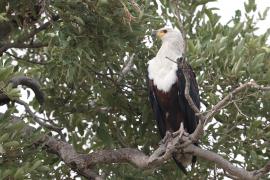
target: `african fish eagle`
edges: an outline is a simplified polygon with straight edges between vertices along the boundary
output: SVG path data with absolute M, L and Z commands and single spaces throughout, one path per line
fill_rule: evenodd
M 178 66 L 176 62 L 178 58 L 183 58 L 184 50 L 184 41 L 181 33 L 179 30 L 166 27 L 153 31 L 153 35 L 161 39 L 162 45 L 155 57 L 148 62 L 148 75 L 149 97 L 156 120 L 156 121 L 161 137 L 164 138 L 167 132 L 175 132 L 180 128 L 180 124 L 183 123 L 185 131 L 190 134 L 193 133 L 196 128 L 198 119 L 187 101 L 185 97 L 185 78 L 182 70 Z M 195 75 L 190 65 L 188 65 L 187 72 L 189 76 L 190 86 L 190 95 L 196 106 L 200 109 L 200 101 L 198 87 Z M 174 153 L 173 158 L 180 169 L 186 174 L 186 167 L 196 161 L 196 158 L 188 154 L 178 153 Z

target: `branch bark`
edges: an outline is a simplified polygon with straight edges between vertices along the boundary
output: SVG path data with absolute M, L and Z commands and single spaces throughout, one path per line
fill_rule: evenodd
M 125 148 L 113 150 L 101 150 L 93 152 L 89 154 L 85 154 L 77 153 L 73 147 L 69 143 L 53 138 L 55 137 L 46 136 L 36 143 L 36 145 L 45 145 L 46 150 L 51 153 L 58 155 L 65 163 L 67 165 L 84 177 L 95 179 L 102 179 L 104 178 L 98 175 L 93 172 L 93 168 L 98 164 L 119 163 L 129 163 L 141 169 L 147 169 L 157 167 L 166 162 L 170 158 L 173 152 L 177 151 L 177 145 L 188 138 L 185 136 L 176 136 L 171 142 L 176 144 L 169 147 L 162 145 L 149 156 L 140 151 L 136 149 L 129 148 Z M 232 164 L 221 156 L 213 152 L 206 150 L 204 150 L 190 143 L 188 146 L 182 149 L 184 153 L 189 153 L 206 160 L 215 163 L 218 167 L 222 168 L 226 171 L 231 175 L 240 179 L 251 180 L 256 180 L 258 179 L 270 171 L 270 160 L 265 167 L 259 170 L 253 171 L 247 171 Z M 160 156 L 160 151 L 165 151 L 165 154 Z M 166 152 L 168 152 L 166 156 Z

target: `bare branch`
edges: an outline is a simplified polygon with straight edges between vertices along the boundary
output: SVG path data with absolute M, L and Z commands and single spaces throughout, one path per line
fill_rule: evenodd
M 10 48 L 35 48 L 44 47 L 45 44 L 24 44 L 23 42 L 27 41 L 31 38 L 33 37 L 40 32 L 48 28 L 52 23 L 53 22 L 58 20 L 60 18 L 57 16 L 53 16 L 51 20 L 45 23 L 39 27 L 35 29 L 29 33 L 24 35 L 20 38 L 16 41 L 18 42 L 2 44 L 0 47 L 0 55 L 1 55 Z
M 189 76 L 187 72 L 187 66 L 188 66 L 184 59 L 178 61 L 179 68 L 181 68 L 185 77 L 186 84 L 185 89 L 185 96 L 190 106 L 195 113 L 196 115 L 199 119 L 200 120 L 195 131 L 191 134 L 192 141 L 196 142 L 202 135 L 204 131 L 203 129 L 218 112 L 223 108 L 232 100 L 234 96 L 246 89 L 248 88 L 255 89 L 263 91 L 270 91 L 270 86 L 266 87 L 259 85 L 254 81 L 247 82 L 241 85 L 235 89 L 226 96 L 214 106 L 209 110 L 208 110 L 206 115 L 203 115 L 203 113 L 200 113 L 199 109 L 197 108 L 189 94 L 190 88 L 190 83 Z M 242 111 L 239 108 L 240 112 Z
M 58 140 L 53 137 L 48 136 L 44 136 L 39 142 L 36 142 L 36 145 L 41 145 L 41 144 L 45 145 L 46 148 L 48 152 L 58 155 L 65 163 L 68 166 L 79 174 L 87 178 L 95 180 L 99 180 L 103 179 L 103 178 L 90 169 L 91 165 L 89 160 L 92 160 L 87 158 L 89 158 L 89 157 L 83 154 L 81 154 L 77 153 L 73 147 L 69 144 L 63 141 Z
M 8 44 L 4 44 L 4 46 L 6 49 L 13 48 L 20 48 L 18 49 L 27 48 L 39 48 L 48 46 L 48 44 L 46 43 L 31 43 L 27 44 L 23 43 L 6 43 Z
M 191 152 L 196 156 L 204 159 L 208 161 L 210 161 L 214 163 L 219 167 L 223 169 L 231 175 L 240 178 L 240 179 L 251 180 L 257 179 L 253 174 L 253 172 L 247 171 L 245 169 L 235 166 L 227 160 L 215 153 L 207 150 L 204 150 L 192 144 L 185 149 L 185 152 Z
M 178 152 L 188 153 L 214 163 L 219 167 L 223 169 L 230 174 L 228 176 L 237 178 L 241 179 L 254 180 L 258 179 L 270 171 L 270 162 L 266 164 L 266 166 L 259 170 L 255 171 L 246 171 L 245 169 L 237 167 L 232 164 L 227 160 L 215 153 L 207 150 L 204 150 L 192 144 L 192 141 L 190 141 L 192 134 L 190 135 L 184 132 L 183 126 L 182 125 L 178 131 L 174 132 L 172 140 L 171 138 L 168 144 L 163 143 L 149 156 L 140 151 L 136 149 L 129 148 L 125 148 L 114 150 L 101 150 L 93 152 L 89 154 L 85 154 L 77 153 L 73 147 L 68 143 L 54 138 L 46 135 L 35 144 L 38 145 L 45 145 L 47 151 L 54 154 L 58 155 L 69 167 L 83 176 L 90 179 L 104 179 L 93 171 L 94 166 L 99 164 L 116 163 L 129 163 L 141 169 L 146 169 L 153 168 L 157 167 L 161 165 L 171 158 L 172 153 Z M 269 88 L 258 86 L 254 83 L 247 83 L 250 85 L 243 85 L 232 92 L 234 93 L 239 92 L 244 89 L 242 86 L 247 87 L 260 87 L 261 89 L 268 90 Z M 27 104 L 21 103 L 25 106 L 28 112 L 35 118 L 36 118 L 29 108 Z M 187 146 L 183 146 L 184 143 Z
M 171 145 L 167 146 L 167 147 L 163 144 L 149 156 L 146 155 L 142 152 L 136 149 L 129 148 L 125 148 L 114 150 L 100 150 L 93 152 L 89 154 L 83 154 L 77 153 L 73 147 L 66 142 L 61 141 L 49 136 L 42 138 L 36 145 L 44 144 L 48 152 L 53 153 L 57 155 L 70 167 L 77 172 L 85 177 L 90 177 L 101 178 L 93 172 L 92 168 L 98 164 L 119 163 L 129 163 L 141 169 L 145 169 L 154 168 L 159 166 L 166 162 L 170 158 L 172 153 L 179 151 L 178 146 L 180 144 L 184 141 L 188 139 L 180 130 L 177 135 L 170 142 Z M 189 153 L 206 160 L 215 163 L 219 167 L 223 169 L 228 172 L 230 177 L 235 177 L 241 179 L 252 180 L 256 180 L 266 174 L 270 170 L 269 163 L 263 168 L 257 171 L 247 171 L 232 164 L 221 156 L 213 152 L 206 150 L 204 150 L 192 144 L 190 144 L 181 150 L 185 153 Z

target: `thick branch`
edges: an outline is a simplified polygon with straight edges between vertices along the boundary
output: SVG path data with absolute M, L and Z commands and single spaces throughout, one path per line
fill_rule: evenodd
M 48 46 L 48 44 L 46 43 L 32 43 L 28 44 L 22 43 L 11 43 L 9 44 L 4 44 L 4 46 L 6 49 L 13 48 L 20 48 L 18 49 L 25 48 L 39 48 Z
M 163 155 L 159 155 L 161 154 L 156 152 L 163 148 L 165 151 L 165 155 L 168 151 L 170 154 L 176 151 L 177 147 L 177 144 L 172 145 L 164 149 L 164 146 L 159 148 L 150 156 L 145 155 L 144 153 L 136 149 L 129 148 L 125 148 L 114 150 L 101 150 L 88 154 L 81 154 L 76 152 L 73 147 L 66 142 L 61 141 L 56 139 L 52 137 L 46 136 L 37 145 L 41 144 L 45 145 L 48 151 L 57 155 L 70 167 L 77 172 L 82 175 L 86 177 L 93 177 L 94 175 L 91 169 L 97 164 L 120 163 L 128 163 L 132 164 L 137 167 L 143 169 L 153 168 L 159 166 L 167 161 L 171 156 Z M 259 170 L 255 171 L 246 171 L 245 169 L 237 167 L 219 155 L 213 152 L 206 150 L 204 150 L 192 144 L 191 144 L 183 149 L 183 152 L 192 154 L 205 160 L 210 161 L 214 163 L 219 167 L 230 173 L 230 175 L 234 176 L 241 179 L 252 180 L 258 179 L 270 171 L 269 166 L 270 162 L 263 168 Z M 184 136 L 176 136 L 172 141 L 174 144 L 174 141 L 181 141 L 187 138 Z M 153 154 L 159 154 L 154 161 L 153 159 Z M 158 161 L 160 163 L 154 163 Z
M 77 153 L 73 147 L 69 144 L 63 141 L 58 140 L 53 137 L 47 136 L 43 137 L 40 141 L 35 144 L 38 145 L 45 145 L 46 148 L 48 152 L 58 155 L 65 163 L 68 166 L 79 174 L 87 178 L 97 180 L 102 179 L 101 177 L 90 169 L 90 165 L 87 159 L 88 158 L 86 155 Z
M 259 178 L 260 177 L 256 177 L 253 172 L 249 171 L 246 171 L 245 169 L 237 167 L 221 156 L 213 152 L 206 150 L 204 150 L 192 144 L 185 149 L 185 152 L 193 153 L 196 156 L 206 160 L 214 163 L 219 167 L 223 169 L 229 173 L 229 174 L 234 176 L 240 179 L 250 180 L 254 180 Z
M 35 98 L 36 98 L 40 105 L 43 105 L 45 100 L 44 101 L 45 97 L 44 94 L 41 90 L 41 88 L 38 82 L 34 79 L 24 76 L 17 76 L 13 78 L 10 81 L 10 82 L 15 89 L 18 85 L 23 85 L 27 87 L 32 89 L 33 90 L 35 94 Z
M 44 94 L 41 90 L 39 83 L 34 79 L 24 76 L 17 76 L 13 78 L 8 82 L 11 83 L 13 88 L 15 88 L 20 85 L 23 85 L 33 90 L 35 94 L 35 97 L 41 106 L 44 104 L 44 98 L 45 100 Z M 7 95 L 2 92 L 0 94 L 0 105 L 3 105 L 9 103 L 11 100 Z

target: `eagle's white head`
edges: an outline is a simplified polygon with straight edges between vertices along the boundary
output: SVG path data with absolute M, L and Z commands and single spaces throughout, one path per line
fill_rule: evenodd
M 169 43 L 175 45 L 176 45 L 177 48 L 184 48 L 184 42 L 183 37 L 181 33 L 178 29 L 174 28 L 174 29 L 170 27 L 164 27 L 157 30 L 154 30 L 152 33 L 152 37 L 154 38 L 156 37 L 162 40 L 162 43 Z
M 183 37 L 181 33 L 178 29 L 174 28 L 174 29 L 170 27 L 164 27 L 157 30 L 155 30 L 152 32 L 152 36 L 153 38 L 157 37 L 158 38 L 162 41 L 162 46 L 164 46 L 160 48 L 160 49 L 162 53 L 162 49 L 169 49 L 173 51 L 181 54 L 182 56 L 184 53 L 184 49 L 185 47 Z

